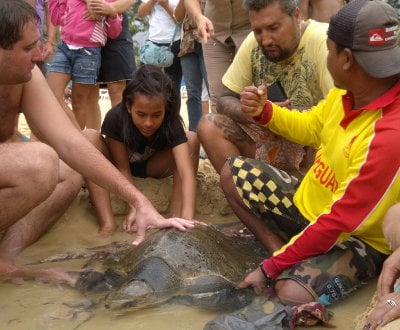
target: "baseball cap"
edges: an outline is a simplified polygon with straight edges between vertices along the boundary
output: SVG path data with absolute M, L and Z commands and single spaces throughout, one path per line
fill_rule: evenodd
M 399 20 L 395 9 L 382 0 L 352 0 L 341 8 L 335 15 L 331 17 L 328 30 L 328 38 L 335 42 L 335 43 L 351 50 L 356 60 L 365 71 L 371 76 L 377 78 L 383 78 L 395 75 L 400 73 L 400 48 L 398 42 L 398 38 Z

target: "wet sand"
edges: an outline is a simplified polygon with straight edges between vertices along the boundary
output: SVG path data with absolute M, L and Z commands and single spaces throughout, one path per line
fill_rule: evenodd
M 189 307 L 164 304 L 159 307 L 131 313 L 123 316 L 118 316 L 100 306 L 85 309 L 86 299 L 75 290 L 67 286 L 50 284 L 37 281 L 30 281 L 20 285 L 0 282 L 0 295 L 2 299 L 0 305 L 0 329 L 107 329 L 114 327 L 120 330 L 127 329 L 154 329 L 195 330 L 202 329 L 206 322 L 214 318 L 216 314 Z M 120 227 L 112 237 L 104 239 L 97 235 L 97 221 L 89 201 L 87 192 L 82 191 L 66 213 L 52 229 L 36 243 L 25 250 L 18 258 L 17 263 L 23 265 L 65 252 L 74 251 L 83 251 L 88 247 L 98 246 L 117 241 L 132 241 L 135 237 L 122 231 L 121 226 L 126 205 L 117 199 L 114 203 L 117 222 Z M 237 219 L 228 207 L 218 186 L 218 178 L 208 161 L 201 161 L 198 177 L 198 198 L 196 212 L 197 219 L 210 223 L 221 223 L 230 222 Z M 354 318 L 366 309 L 375 290 L 376 280 L 358 289 L 351 297 L 328 309 L 335 313 L 331 322 L 339 329 L 355 329 Z M 167 212 L 171 183 L 170 179 L 158 180 L 136 180 L 138 186 L 153 202 L 159 211 L 163 213 Z M 85 264 L 85 260 L 72 260 L 64 262 L 43 264 L 42 266 L 80 268 Z M 27 129 L 23 120 L 21 120 L 22 130 L 26 133 Z M 106 100 L 102 100 L 102 109 L 107 109 Z M 322 327 L 312 327 L 316 329 L 325 329 Z

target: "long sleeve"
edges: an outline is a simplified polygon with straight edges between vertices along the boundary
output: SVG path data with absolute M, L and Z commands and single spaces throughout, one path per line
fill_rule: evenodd
M 388 254 L 390 250 L 382 232 L 382 220 L 389 207 L 396 203 L 400 194 L 400 145 L 393 141 L 400 141 L 400 110 L 399 83 L 384 95 L 369 104 L 365 109 L 359 110 L 346 109 L 349 95 L 343 95 L 343 102 L 336 102 L 336 108 L 323 110 L 325 124 L 320 131 L 320 145 L 314 163 L 302 182 L 294 197 L 294 201 L 299 211 L 311 222 L 303 231 L 294 237 L 271 258 L 264 260 L 263 264 L 265 269 L 272 278 L 276 278 L 283 270 L 310 257 L 325 253 L 337 243 L 348 239 L 350 235 L 357 237 L 380 252 Z M 280 114 L 274 110 L 273 117 Z

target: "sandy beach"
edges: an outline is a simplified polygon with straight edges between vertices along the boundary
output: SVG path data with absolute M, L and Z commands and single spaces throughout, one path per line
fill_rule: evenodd
M 119 316 L 106 310 L 101 306 L 86 307 L 84 297 L 74 289 L 67 286 L 44 283 L 37 281 L 30 281 L 20 285 L 9 283 L 0 283 L 0 292 L 1 298 L 0 329 L 89 329 L 104 330 L 113 327 L 120 330 L 127 329 L 155 329 L 194 330 L 203 329 L 206 322 L 214 318 L 217 314 L 188 307 L 165 304 L 159 307 Z M 130 242 L 135 238 L 121 229 L 122 220 L 126 211 L 126 204 L 114 196 L 113 201 L 113 208 L 119 226 L 115 234 L 108 238 L 100 238 L 97 233 L 98 224 L 89 200 L 87 191 L 82 190 L 67 212 L 53 228 L 36 243 L 24 250 L 17 260 L 18 265 L 25 265 L 52 256 L 71 251 L 83 251 L 87 248 L 103 245 L 117 241 Z M 198 186 L 198 198 L 196 206 L 196 218 L 207 223 L 224 223 L 237 220 L 228 205 L 219 187 L 217 175 L 208 160 L 201 160 L 197 176 Z M 329 309 L 334 313 L 331 323 L 338 329 L 355 329 L 355 318 L 367 308 L 375 291 L 376 280 L 363 286 L 347 299 Z M 161 213 L 167 215 L 171 185 L 171 178 L 161 180 L 147 179 L 136 179 L 135 183 L 152 202 Z M 44 264 L 40 266 L 79 268 L 85 264 L 85 260 L 69 260 L 64 262 Z M 109 108 L 107 97 L 103 97 L 100 101 L 103 115 Z M 29 129 L 22 117 L 20 127 L 23 133 L 28 134 Z M 182 113 L 184 119 L 186 114 L 185 100 L 183 100 Z M 322 327 L 314 327 L 314 329 L 325 329 Z

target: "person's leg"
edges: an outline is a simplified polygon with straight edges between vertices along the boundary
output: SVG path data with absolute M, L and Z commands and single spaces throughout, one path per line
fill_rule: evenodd
M 58 156 L 54 150 L 44 144 L 35 142 L 25 142 L 27 143 L 4 144 L 0 146 L 3 157 L 0 164 L 1 172 L 8 174 L 0 179 L 0 200 L 1 228 L 6 230 L 0 242 L 0 278 L 30 277 L 40 274 L 26 268 L 22 269 L 14 265 L 14 259 L 22 250 L 36 241 L 50 228 L 65 211 L 78 193 L 82 183 L 81 176 L 63 163 L 59 161 Z M 41 274 L 55 280 L 63 278 L 68 281 L 63 274 L 55 274 L 52 270 Z
M 283 243 L 288 241 L 304 229 L 310 223 L 299 211 L 293 203 L 293 196 L 299 184 L 299 179 L 262 161 L 252 159 L 239 156 L 229 158 L 221 173 L 221 186 L 229 203 L 241 221 L 245 223 L 248 229 L 252 231 L 269 252 L 273 252 L 281 247 Z
M 106 190 L 90 181 L 86 180 L 86 185 L 88 189 L 90 196 L 91 201 L 95 210 L 100 226 L 99 231 L 99 235 L 103 237 L 107 237 L 114 233 L 117 227 L 112 210 L 111 202 L 110 197 L 110 193 Z M 96 130 L 91 129 L 87 130 L 84 130 L 83 133 L 88 140 L 99 150 L 107 157 L 109 158 L 109 153 L 106 144 L 105 144 L 100 132 Z
M 251 138 L 232 120 L 228 117 L 224 115 L 213 113 L 209 113 L 200 120 L 197 131 L 198 138 L 212 164 L 219 174 L 227 158 L 227 157 L 241 155 L 248 157 L 254 158 L 255 154 L 255 144 Z
M 93 85 L 87 84 L 82 84 L 73 82 L 72 87 L 72 106 L 74 114 L 79 124 L 81 129 L 90 128 L 100 130 L 101 124 L 101 114 L 100 109 L 98 103 L 98 86 L 94 84 Z M 96 103 L 93 98 L 96 93 Z
M 108 92 L 110 97 L 111 102 L 111 106 L 113 107 L 120 103 L 122 100 L 122 94 L 127 82 L 126 80 L 121 80 L 123 81 L 118 81 L 107 83 Z
M 180 89 L 182 78 L 182 71 L 180 58 L 176 55 L 179 53 L 180 49 L 180 40 L 176 41 L 172 44 L 171 49 L 175 56 L 174 57 L 173 64 L 169 67 L 164 68 L 164 72 L 169 75 L 174 83 L 174 85 L 178 95 L 178 100 L 180 100 Z
M 0 258 L 12 261 L 23 249 L 37 241 L 40 237 L 54 225 L 59 218 L 63 215 L 77 195 L 82 186 L 83 181 L 81 175 L 76 172 L 60 160 L 59 168 L 59 173 L 58 182 L 54 190 L 48 198 L 33 209 L 27 214 L 10 227 L 7 230 L 0 242 Z
M 64 97 L 65 95 L 65 90 L 71 78 L 70 74 L 50 71 L 47 75 L 47 81 L 50 87 L 63 109 L 75 126 L 80 127 L 71 109 L 67 104 Z
M 65 94 L 65 90 L 69 83 L 71 79 L 72 66 L 71 65 L 72 59 L 71 57 L 73 54 L 68 48 L 61 40 L 57 47 L 57 49 L 52 59 L 48 64 L 48 71 L 46 79 L 49 85 L 60 104 L 63 108 L 65 112 L 77 128 L 80 128 L 78 123 L 70 107 L 66 103 L 64 99 Z
M 356 238 L 352 237 L 348 241 L 338 244 L 325 254 L 309 258 L 293 266 L 281 273 L 275 285 L 275 290 L 279 299 L 286 304 L 294 305 L 317 301 L 325 305 L 329 305 L 347 297 L 352 292 L 371 279 L 378 275 L 386 256 L 380 253 Z
M 43 143 L 29 142 L 24 143 L 8 143 L 0 144 L 0 152 L 2 156 L 0 162 L 0 194 L 0 231 L 8 228 L 31 211 L 35 207 L 47 199 L 56 186 L 58 178 L 58 157 L 55 151 Z
M 101 114 L 98 102 L 98 93 L 97 78 L 101 63 L 101 47 L 95 47 L 91 48 L 87 47 L 73 51 L 72 83 L 72 109 L 81 129 L 90 128 L 100 130 L 101 122 Z M 94 94 L 97 90 L 97 102 L 94 101 Z
M 201 101 L 202 89 L 202 85 L 203 79 L 199 65 L 199 60 L 197 54 L 193 52 L 181 57 L 181 65 L 187 91 L 187 108 L 189 123 L 189 131 L 195 132 L 197 128 L 198 123 L 202 115 L 202 105 Z
M 220 184 L 226 198 L 231 208 L 241 221 L 257 238 L 268 251 L 268 252 L 272 253 L 280 248 L 284 244 L 284 240 L 267 226 L 265 222 L 255 215 L 244 203 L 238 192 L 229 164 L 225 163 L 220 174 Z
M 118 104 L 122 99 L 122 92 L 126 85 L 127 81 L 129 81 L 136 70 L 136 66 L 133 41 L 129 29 L 129 19 L 127 13 L 122 13 L 123 18 L 122 23 L 122 30 L 120 35 L 115 39 L 108 39 L 106 44 L 101 51 L 101 66 L 98 77 L 98 82 L 107 85 L 112 107 Z
M 209 87 L 210 92 L 211 110 L 212 112 L 216 112 L 217 99 L 221 92 L 223 87 L 222 82 L 222 78 L 232 62 L 235 54 L 235 47 L 230 37 L 227 42 L 223 44 L 215 38 L 211 38 L 208 43 L 203 45 L 204 55 Z
M 86 108 L 91 110 L 89 116 L 85 113 L 84 117 L 86 121 L 86 127 L 95 129 L 100 130 L 101 122 L 101 112 L 99 104 L 99 91 L 100 87 L 97 83 L 92 85 L 85 85 L 89 88 L 85 91 L 88 93 L 86 97 Z M 75 85 L 75 94 L 71 89 L 71 104 L 74 110 L 74 114 L 77 115 L 77 111 L 80 109 L 76 109 L 76 104 L 79 104 L 81 96 L 79 93 L 79 86 Z M 81 123 L 80 126 L 83 130 Z

